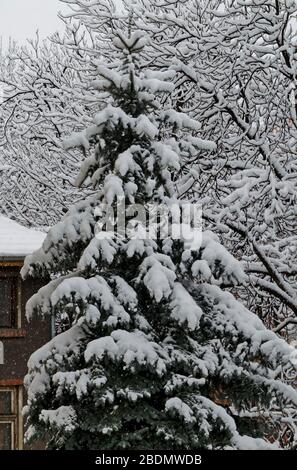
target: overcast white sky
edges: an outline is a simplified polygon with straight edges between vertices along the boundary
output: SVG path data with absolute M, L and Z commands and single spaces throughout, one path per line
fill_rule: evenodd
M 58 11 L 64 9 L 62 4 L 57 0 L 0 0 L 0 38 L 2 35 L 4 45 L 6 46 L 10 37 L 24 43 L 26 39 L 34 36 L 37 29 L 39 28 L 40 36 L 44 37 L 56 31 L 61 23 L 57 16 Z

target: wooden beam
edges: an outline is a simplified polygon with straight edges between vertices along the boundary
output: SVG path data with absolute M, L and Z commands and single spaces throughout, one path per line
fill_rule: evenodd
M 23 385 L 23 379 L 1 379 L 0 382 L 0 387 L 7 387 L 18 386 Z
M 0 327 L 0 338 L 22 338 L 27 336 L 27 332 L 25 329 L 17 328 L 7 328 L 1 329 Z
M 24 262 L 23 261 L 23 260 L 12 261 L 6 260 L 8 261 L 1 261 L 0 259 L 0 268 L 2 267 L 6 268 L 7 267 L 23 267 Z

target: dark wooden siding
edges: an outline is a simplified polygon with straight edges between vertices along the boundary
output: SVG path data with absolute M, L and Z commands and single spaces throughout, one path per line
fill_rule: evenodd
M 13 263 L 5 262 L 5 264 L 0 262 L 0 296 L 1 294 L 1 277 L 13 276 L 17 276 L 17 293 L 13 288 L 12 296 L 15 307 L 13 310 L 17 320 L 13 322 L 13 328 L 0 328 L 0 341 L 4 347 L 4 364 L 0 364 L 0 386 L 2 390 L 6 388 L 12 388 L 16 390 L 17 396 L 23 396 L 23 404 L 26 404 L 26 394 L 23 388 L 23 381 L 27 371 L 27 363 L 29 358 L 32 353 L 45 344 L 51 339 L 51 322 L 50 318 L 43 319 L 39 317 L 35 317 L 28 323 L 25 316 L 25 307 L 28 300 L 40 287 L 46 283 L 46 280 L 42 281 L 30 280 L 22 281 L 19 272 L 21 267 L 21 263 Z M 20 450 L 23 446 L 22 442 L 23 428 L 21 413 L 21 406 L 19 406 L 16 420 L 15 447 Z M 24 448 L 32 450 L 44 448 L 44 444 L 40 442 Z
M 21 323 L 18 328 L 10 329 L 0 329 L 0 340 L 4 346 L 4 364 L 0 366 L 0 386 L 2 381 L 12 381 L 23 380 L 27 370 L 27 362 L 31 354 L 41 346 L 50 340 L 51 336 L 51 323 L 50 318 L 42 319 L 39 316 L 34 318 L 28 323 L 25 316 L 25 306 L 28 299 L 42 286 L 42 282 L 34 280 L 30 280 L 22 281 L 19 275 L 19 268 L 13 268 L 15 274 L 19 276 L 19 281 L 20 293 L 18 297 L 13 300 L 16 302 L 20 300 Z M 0 264 L 0 278 L 7 272 L 11 273 L 12 269 L 7 267 L 2 268 Z M 0 290 L 1 288 L 1 278 L 0 280 Z

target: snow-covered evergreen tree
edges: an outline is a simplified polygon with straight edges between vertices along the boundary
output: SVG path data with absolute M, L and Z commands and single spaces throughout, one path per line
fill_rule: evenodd
M 78 185 L 90 181 L 97 190 L 95 195 L 73 207 L 48 234 L 42 249 L 26 259 L 23 277 L 53 274 L 53 280 L 39 291 L 27 304 L 27 314 L 54 315 L 64 319 L 69 328 L 31 356 L 27 378 L 28 402 L 26 409 L 28 439 L 47 437 L 50 449 L 144 449 L 261 448 L 270 446 L 265 440 L 266 424 L 277 425 L 269 419 L 271 407 L 286 403 L 297 404 L 297 392 L 277 379 L 282 370 L 291 367 L 292 348 L 264 326 L 260 319 L 237 301 L 223 286 L 247 282 L 240 263 L 227 252 L 212 232 L 204 232 L 200 245 L 172 236 L 155 239 L 144 235 L 133 238 L 105 230 L 103 209 L 116 208 L 119 200 L 126 202 L 126 216 L 130 205 L 136 203 L 148 209 L 151 203 L 170 207 L 180 204 L 175 195 L 175 183 L 182 164 L 189 155 L 198 157 L 202 149 L 214 150 L 214 144 L 199 139 L 199 123 L 161 103 L 160 99 L 172 91 L 173 72 L 146 70 L 141 56 L 146 39 L 138 30 L 126 35 L 117 31 L 113 41 L 113 62 L 98 65 L 99 78 L 94 85 L 106 95 L 106 107 L 95 116 L 94 125 L 68 139 L 65 147 L 81 146 L 88 155 L 78 178 Z

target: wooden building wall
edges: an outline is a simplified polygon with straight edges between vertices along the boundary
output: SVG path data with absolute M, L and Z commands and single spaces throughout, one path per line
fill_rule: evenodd
M 22 263 L 18 262 L 0 262 L 0 449 L 6 449 L 10 446 L 14 449 L 23 449 L 23 426 L 21 410 L 25 400 L 23 385 L 23 380 L 27 370 L 27 361 L 33 352 L 51 339 L 51 322 L 50 318 L 43 320 L 39 317 L 35 317 L 28 323 L 25 316 L 25 306 L 27 301 L 42 285 L 41 281 L 32 280 L 22 281 L 19 273 Z M 10 292 L 11 304 L 6 308 L 7 304 Z M 11 429 L 11 435 L 8 434 Z

